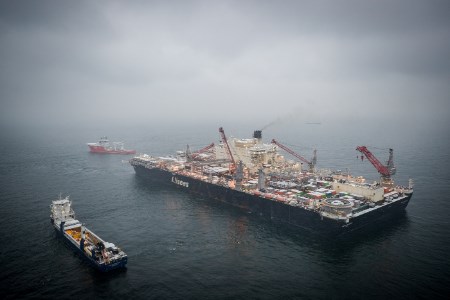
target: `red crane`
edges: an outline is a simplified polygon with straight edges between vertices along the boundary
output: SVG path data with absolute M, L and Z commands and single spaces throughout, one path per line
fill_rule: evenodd
M 235 170 L 236 166 L 236 164 L 230 148 L 224 131 L 222 127 L 220 127 L 219 130 L 223 144 L 226 146 L 226 152 L 230 161 L 231 161 L 230 170 L 232 172 Z
M 214 147 L 214 145 L 216 144 L 212 143 L 211 144 L 203 148 L 192 153 L 191 156 L 193 158 L 204 152 L 205 152 Z
M 389 149 L 389 158 L 386 166 L 381 163 L 367 148 L 366 146 L 357 146 L 356 150 L 364 154 L 366 157 L 368 159 L 381 175 L 383 182 L 384 183 L 389 185 L 393 184 L 390 177 L 395 174 L 396 170 L 394 166 L 393 157 L 393 149 Z
M 309 165 L 311 171 L 312 170 L 313 170 L 317 160 L 316 155 L 316 150 L 314 150 L 314 156 L 312 160 L 313 161 L 309 161 L 303 157 L 287 147 L 281 144 L 277 141 L 274 139 L 272 139 L 272 143 L 278 146 L 290 154 L 297 158 L 301 161 Z

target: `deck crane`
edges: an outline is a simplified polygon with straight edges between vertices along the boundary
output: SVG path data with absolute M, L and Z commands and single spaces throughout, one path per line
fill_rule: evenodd
M 230 172 L 233 174 L 236 168 L 236 164 L 230 148 L 224 131 L 222 127 L 220 127 L 219 129 L 219 133 L 220 131 L 222 141 L 226 148 L 226 152 L 229 159 L 231 163 L 230 166 Z
M 396 169 L 394 165 L 393 158 L 393 149 L 389 149 L 389 158 L 386 164 L 386 166 L 381 163 L 367 148 L 366 146 L 359 146 L 355 149 L 365 155 L 367 159 L 368 159 L 381 175 L 381 182 L 384 187 L 392 187 L 393 185 L 393 181 L 391 177 L 393 175 L 396 173 Z
M 272 143 L 278 146 L 290 154 L 297 158 L 301 161 L 307 164 L 308 164 L 309 167 L 311 172 L 315 171 L 314 170 L 315 165 L 317 161 L 317 152 L 315 149 L 314 152 L 313 157 L 311 161 L 309 161 L 303 157 L 287 147 L 280 143 L 274 139 L 272 139 Z

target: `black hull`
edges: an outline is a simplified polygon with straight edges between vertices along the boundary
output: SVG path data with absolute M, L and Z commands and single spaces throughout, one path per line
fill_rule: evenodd
M 203 196 L 233 205 L 246 211 L 272 221 L 288 224 L 292 226 L 299 227 L 322 234 L 335 236 L 358 229 L 382 219 L 390 217 L 404 211 L 409 202 L 411 195 L 406 196 L 401 200 L 393 202 L 356 217 L 352 217 L 347 224 L 344 220 L 338 220 L 322 217 L 318 212 L 300 207 L 288 205 L 284 203 L 271 200 L 255 195 L 247 193 L 182 175 L 172 173 L 163 169 L 153 168 L 150 169 L 140 165 L 133 165 L 137 175 L 153 182 L 168 185 L 182 189 L 190 193 Z

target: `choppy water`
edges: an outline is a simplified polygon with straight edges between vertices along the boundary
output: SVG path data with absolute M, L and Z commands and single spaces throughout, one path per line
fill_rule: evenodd
M 0 267 L 0 292 L 3 298 L 66 298 L 89 299 L 96 297 L 107 298 L 162 299 L 243 298 L 276 299 L 424 298 L 433 299 L 446 297 L 450 280 L 450 226 L 449 215 L 450 190 L 448 130 L 433 130 L 416 133 L 399 130 L 391 132 L 378 128 L 372 132 L 344 131 L 323 124 L 310 126 L 299 132 L 273 128 L 262 133 L 267 140 L 276 137 L 308 157 L 314 146 L 318 149 L 319 167 L 349 168 L 352 173 L 376 178 L 376 171 L 367 163 L 356 160 L 355 145 L 393 146 L 398 170 L 397 180 L 404 185 L 411 176 L 416 182 L 415 193 L 404 215 L 371 231 L 342 240 L 327 240 L 309 233 L 276 225 L 226 205 L 164 187 L 149 184 L 136 177 L 125 156 L 89 154 L 85 143 L 95 141 L 101 135 L 112 134 L 126 141 L 126 145 L 144 152 L 156 154 L 172 153 L 189 143 L 195 149 L 220 139 L 216 128 L 145 128 L 110 132 L 64 131 L 38 131 L 25 133 L 3 134 L 0 163 Z M 49 204 L 59 193 L 70 194 L 78 218 L 101 237 L 120 246 L 129 256 L 127 271 L 100 275 L 73 253 L 56 235 L 49 221 Z M 229 135 L 249 137 L 254 128 L 229 128 Z M 374 149 L 383 161 L 387 156 L 387 151 Z

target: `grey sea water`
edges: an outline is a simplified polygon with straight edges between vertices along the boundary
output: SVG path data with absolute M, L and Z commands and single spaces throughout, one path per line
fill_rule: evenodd
M 366 145 L 383 161 L 388 157 L 387 148 L 393 146 L 397 168 L 396 183 L 407 184 L 409 177 L 415 180 L 415 193 L 404 215 L 359 234 L 340 240 L 326 240 L 311 233 L 274 224 L 235 208 L 174 189 L 150 184 L 137 177 L 128 162 L 129 156 L 89 154 L 86 142 L 95 142 L 100 136 L 110 135 L 111 140 L 123 140 L 127 147 L 149 154 L 162 155 L 183 149 L 188 143 L 193 150 L 219 140 L 218 126 L 158 127 L 83 129 L 57 129 L 53 128 L 13 131 L 3 130 L 0 148 L 0 290 L 2 299 L 54 298 L 71 299 L 109 298 L 157 299 L 435 299 L 448 297 L 450 277 L 450 204 L 450 186 L 448 129 L 432 126 L 416 131 L 384 125 L 369 130 L 356 126 L 342 127 L 325 123 L 274 126 L 262 132 L 265 142 L 276 138 L 308 158 L 317 147 L 319 167 L 348 170 L 354 174 L 376 179 L 378 175 L 369 162 L 356 159 L 355 146 Z M 126 271 L 101 275 L 73 253 L 56 235 L 49 221 L 49 204 L 60 194 L 70 195 L 78 219 L 104 239 L 120 246 L 130 256 Z M 250 137 L 255 128 L 245 125 L 224 127 L 228 136 Z

